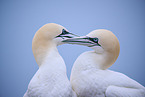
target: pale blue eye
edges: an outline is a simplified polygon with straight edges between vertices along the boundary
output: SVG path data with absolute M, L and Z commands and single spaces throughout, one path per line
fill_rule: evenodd
M 95 42 L 98 42 L 98 38 L 93 38 L 94 43 Z

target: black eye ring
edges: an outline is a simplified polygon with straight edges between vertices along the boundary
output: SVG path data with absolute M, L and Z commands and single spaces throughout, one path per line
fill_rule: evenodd
M 94 43 L 95 42 L 98 42 L 98 38 L 93 38 Z
M 97 44 L 98 46 L 102 46 L 98 43 L 99 39 L 97 38 L 93 38 L 90 37 L 86 38 L 93 42 Z
M 68 32 L 64 29 L 63 29 L 61 34 L 64 35 L 65 34 L 69 34 L 69 32 Z
M 91 38 L 89 37 L 88 39 L 96 43 L 98 43 L 98 38 Z

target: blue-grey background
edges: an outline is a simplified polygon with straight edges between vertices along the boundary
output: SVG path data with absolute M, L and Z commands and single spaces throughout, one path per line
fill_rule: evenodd
M 67 28 L 69 31 L 79 35 L 85 35 L 91 31 L 97 29 L 101 28 L 106 29 L 113 31 L 118 38 L 120 42 L 121 49 L 119 58 L 116 62 L 110 69 L 116 71 L 121 72 L 125 74 L 145 86 L 145 62 L 144 64 L 145 58 L 145 0 L 81 0 L 21 0 L 0 0 L 0 64 L 0 97 L 22 97 L 26 90 L 29 82 L 35 73 L 38 69 L 38 67 L 33 56 L 32 50 L 31 46 L 33 37 L 36 31 L 44 24 L 53 22 L 54 23 L 60 24 Z M 68 77 L 70 77 L 71 69 L 74 62 L 78 56 L 82 53 L 91 49 L 83 46 L 73 45 L 62 45 L 58 47 L 60 53 L 66 62 L 67 70 Z

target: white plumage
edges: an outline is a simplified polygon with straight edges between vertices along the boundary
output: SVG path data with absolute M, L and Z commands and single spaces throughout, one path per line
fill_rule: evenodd
M 115 62 L 118 57 L 120 49 L 119 42 L 115 35 L 110 31 L 102 29 L 97 30 L 93 31 L 86 36 L 65 40 L 65 42 L 70 42 L 68 43 L 75 44 L 84 45 L 92 48 L 95 51 L 91 51 L 85 52 L 78 57 L 73 66 L 70 79 L 72 86 L 74 90 L 77 94 L 80 97 L 145 97 L 145 87 L 144 87 L 140 84 L 134 80 L 121 73 L 112 71 L 107 69 L 108 68 Z
M 78 57 L 74 64 L 71 75 L 71 83 L 75 91 L 79 96 L 80 97 L 145 97 L 145 88 L 141 85 L 135 81 L 123 74 L 118 72 L 116 72 L 109 70 L 104 70 L 97 68 L 96 67 L 97 64 L 94 62 L 93 61 L 92 57 L 96 57 L 97 59 L 97 56 L 94 51 L 90 51 L 82 54 Z
M 24 97 L 76 97 L 76 94 L 72 89 L 70 82 L 67 77 L 66 72 L 66 67 L 64 61 L 60 55 L 56 47 L 57 47 L 57 45 L 63 44 L 62 41 L 64 39 L 68 36 L 66 35 L 74 35 L 68 32 L 67 32 L 65 28 L 59 25 L 52 23 L 48 24 L 47 24 L 40 28 L 36 33 L 33 39 L 32 46 L 33 53 L 37 63 L 39 65 L 39 69 L 38 70 L 31 80 L 28 86 L 28 89 L 25 94 Z

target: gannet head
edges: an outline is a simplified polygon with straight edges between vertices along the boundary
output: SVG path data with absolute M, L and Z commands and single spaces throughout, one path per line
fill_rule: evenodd
M 110 66 L 115 62 L 119 55 L 120 49 L 120 47 L 119 42 L 117 38 L 111 31 L 103 29 L 97 29 L 99 30 L 95 30 L 89 33 L 88 35 L 80 37 L 67 39 L 68 40 L 64 40 L 64 42 L 67 42 L 71 44 L 75 44 L 82 45 L 90 47 L 95 50 L 96 53 L 101 54 L 107 54 L 111 56 L 109 56 L 110 58 L 110 62 L 109 60 L 107 64 L 111 64 L 108 66 Z
M 119 42 L 117 38 L 111 31 L 103 29 L 97 29 L 99 30 L 95 30 L 91 32 L 87 35 L 86 36 L 90 37 L 94 43 L 97 43 L 91 46 L 90 46 L 93 50 L 94 48 L 97 53 L 101 53 L 105 51 L 113 53 L 111 52 L 115 52 L 117 54 L 117 58 L 118 56 L 120 51 L 120 47 Z
M 48 23 L 50 24 L 46 24 L 39 29 L 34 36 L 32 43 L 32 48 L 35 59 L 38 65 L 42 65 L 41 64 L 43 60 L 46 56 L 47 51 L 52 47 L 55 47 L 59 45 L 64 44 L 64 42 L 61 42 L 65 39 L 76 37 L 77 36 L 69 32 L 68 31 L 68 30 L 62 26 L 54 23 Z

